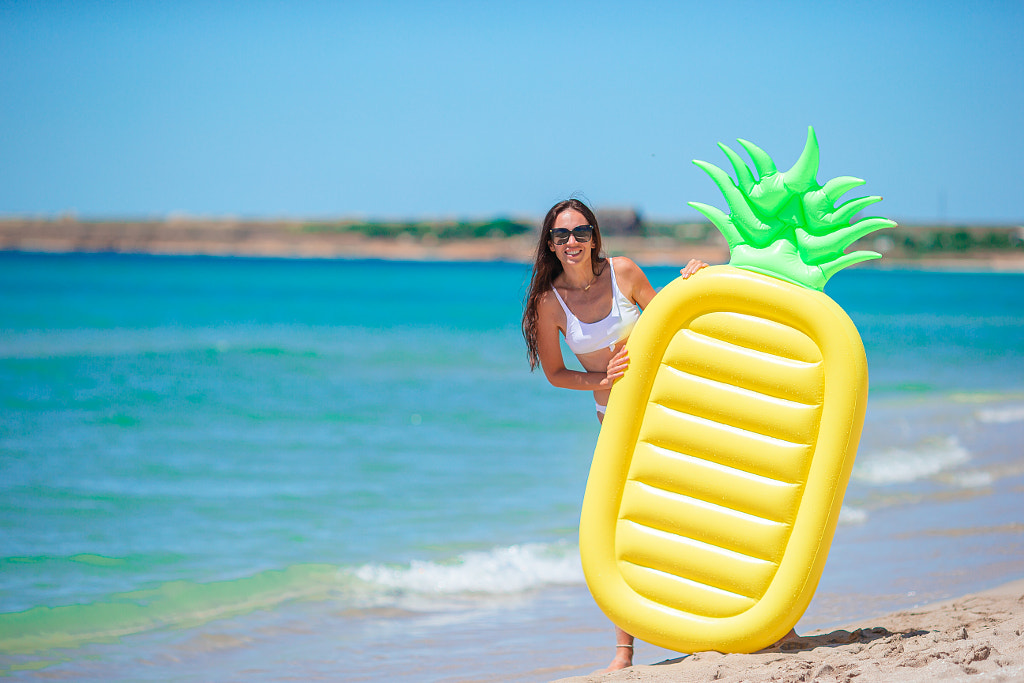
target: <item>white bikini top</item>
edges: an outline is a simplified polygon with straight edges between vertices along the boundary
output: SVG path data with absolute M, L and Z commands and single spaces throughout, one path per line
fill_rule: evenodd
M 557 291 L 553 290 L 566 315 L 566 328 L 565 337 L 570 350 L 577 355 L 593 352 L 605 348 L 609 348 L 617 342 L 628 337 L 641 313 L 640 307 L 622 294 L 617 285 L 614 268 L 609 260 L 613 299 L 612 309 L 608 316 L 601 320 L 593 323 L 582 322 L 571 312 Z

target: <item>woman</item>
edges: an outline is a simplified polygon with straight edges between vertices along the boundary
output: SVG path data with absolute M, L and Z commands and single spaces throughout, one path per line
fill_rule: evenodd
M 593 391 L 599 422 L 603 419 L 612 383 L 624 374 L 629 364 L 625 343 L 641 312 L 655 296 L 655 291 L 641 269 L 627 257 L 605 258 L 602 254 L 601 238 L 595 214 L 578 199 L 568 199 L 553 206 L 544 218 L 522 322 L 523 333 L 526 340 L 531 370 L 540 364 L 548 381 L 556 387 Z M 616 655 L 607 670 L 618 670 L 632 665 L 633 637 L 616 627 Z M 582 372 L 565 368 L 559 340 L 560 332 L 584 368 Z M 685 279 L 708 264 L 692 258 L 680 274 Z

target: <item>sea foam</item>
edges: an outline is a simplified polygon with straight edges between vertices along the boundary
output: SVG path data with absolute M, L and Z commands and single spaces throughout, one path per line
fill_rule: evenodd
M 566 544 L 522 544 L 485 551 L 465 553 L 451 562 L 437 562 L 414 560 L 409 565 L 391 566 L 369 564 L 355 569 L 354 576 L 368 584 L 387 590 L 425 595 L 488 594 L 496 595 L 518 593 L 549 585 L 582 584 L 583 576 L 577 547 Z
M 856 480 L 873 485 L 885 485 L 911 482 L 929 478 L 942 472 L 959 466 L 970 460 L 970 454 L 954 436 L 925 442 L 912 449 L 894 448 L 876 452 L 871 452 L 858 459 L 854 467 L 853 476 Z
M 978 410 L 975 414 L 978 421 L 984 423 L 1007 423 L 1019 421 L 1024 421 L 1024 405 L 1015 405 L 996 408 L 990 408 Z
M 839 518 L 839 524 L 846 525 L 856 525 L 865 523 L 868 518 L 868 514 L 867 510 L 843 505 L 841 508 Z

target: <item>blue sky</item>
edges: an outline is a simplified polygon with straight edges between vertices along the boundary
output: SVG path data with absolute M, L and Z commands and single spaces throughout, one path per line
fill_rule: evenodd
M 764 148 L 783 169 L 794 163 L 813 124 L 821 146 L 820 182 L 845 174 L 869 181 L 843 199 L 878 193 L 886 198 L 870 211 L 902 221 L 1024 223 L 1020 177 L 1024 160 L 1024 8 L 1022 0 L 813 2 L 531 2 L 380 2 L 0 2 L 0 215 L 56 215 L 70 211 L 87 218 L 193 216 L 413 218 L 539 216 L 557 200 L 578 192 L 597 207 L 630 206 L 653 218 L 696 218 L 689 199 L 725 207 L 716 187 L 690 160 L 698 158 L 729 168 L 716 143 L 745 138 Z

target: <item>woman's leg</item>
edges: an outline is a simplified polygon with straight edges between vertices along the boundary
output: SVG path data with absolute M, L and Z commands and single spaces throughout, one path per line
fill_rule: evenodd
M 613 671 L 618 670 L 632 666 L 634 638 L 617 626 L 615 626 L 616 642 L 616 650 L 614 658 L 605 671 Z M 603 422 L 606 407 L 597 402 L 597 414 L 599 422 Z
M 605 671 L 613 671 L 623 669 L 632 666 L 633 660 L 633 649 L 634 638 L 623 630 L 616 626 L 615 628 L 616 638 L 616 652 L 614 658 Z

